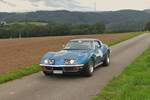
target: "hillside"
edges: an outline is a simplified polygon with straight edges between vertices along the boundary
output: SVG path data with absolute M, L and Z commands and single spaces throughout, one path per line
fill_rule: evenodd
M 150 13 L 150 9 L 145 9 L 144 11 L 148 13 Z
M 63 23 L 80 24 L 92 24 L 97 22 L 101 22 L 105 23 L 107 27 L 107 31 L 111 31 L 111 30 L 115 31 L 122 30 L 129 30 L 129 29 L 134 31 L 137 30 L 142 30 L 146 22 L 150 20 L 150 15 L 149 10 L 138 11 L 136 10 L 124 10 L 116 11 L 98 12 L 72 12 L 63 10 L 61 11 L 42 11 L 23 13 L 9 13 L 1 12 L 0 15 L 0 20 L 9 22 L 24 21 L 34 21 L 49 22 L 54 21 L 52 22 Z

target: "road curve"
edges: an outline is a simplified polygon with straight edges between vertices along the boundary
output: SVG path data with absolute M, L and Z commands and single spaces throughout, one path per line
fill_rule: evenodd
M 145 33 L 145 34 L 123 42 L 114 46 L 111 47 L 111 52 L 112 50 L 111 57 L 111 65 L 108 67 L 103 67 L 97 68 L 93 76 L 88 78 L 87 77 L 75 76 L 60 76 L 46 77 L 40 72 L 23 78 L 0 85 L 0 100 L 89 100 L 99 92 L 108 82 L 110 80 L 115 76 L 116 76 L 121 73 L 122 70 L 129 64 L 147 48 L 150 47 L 150 35 L 149 33 Z

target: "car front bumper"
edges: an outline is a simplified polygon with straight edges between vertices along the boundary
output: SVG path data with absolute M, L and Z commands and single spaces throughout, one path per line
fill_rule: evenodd
M 50 65 L 40 64 L 41 68 L 42 66 L 43 71 L 51 73 L 52 73 L 56 74 L 53 72 L 57 71 L 61 71 L 63 72 L 59 74 L 68 73 L 72 73 L 79 72 L 83 69 L 84 65 L 85 64 L 71 65 Z

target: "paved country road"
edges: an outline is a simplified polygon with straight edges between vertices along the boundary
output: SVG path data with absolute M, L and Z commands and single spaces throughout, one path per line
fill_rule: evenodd
M 98 93 L 100 92 L 100 91 L 108 82 L 110 80 L 115 76 L 119 75 L 124 68 L 129 64 L 147 48 L 150 47 L 150 33 L 146 33 L 142 35 L 126 41 L 111 47 L 111 52 L 112 50 L 111 57 L 111 65 L 108 67 L 103 67 L 97 68 L 93 76 L 88 78 L 87 77 L 75 76 L 60 76 L 46 77 L 40 72 L 17 80 L 0 85 L 0 100 L 89 100 Z

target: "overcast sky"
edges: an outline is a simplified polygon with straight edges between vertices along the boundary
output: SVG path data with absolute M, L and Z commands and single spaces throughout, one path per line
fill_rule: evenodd
M 25 12 L 41 10 L 62 10 L 79 11 L 94 11 L 95 7 L 95 1 L 96 3 L 96 7 L 97 11 L 111 11 L 123 9 L 133 9 L 137 10 L 150 9 L 150 0 L 0 0 L 0 12 Z

